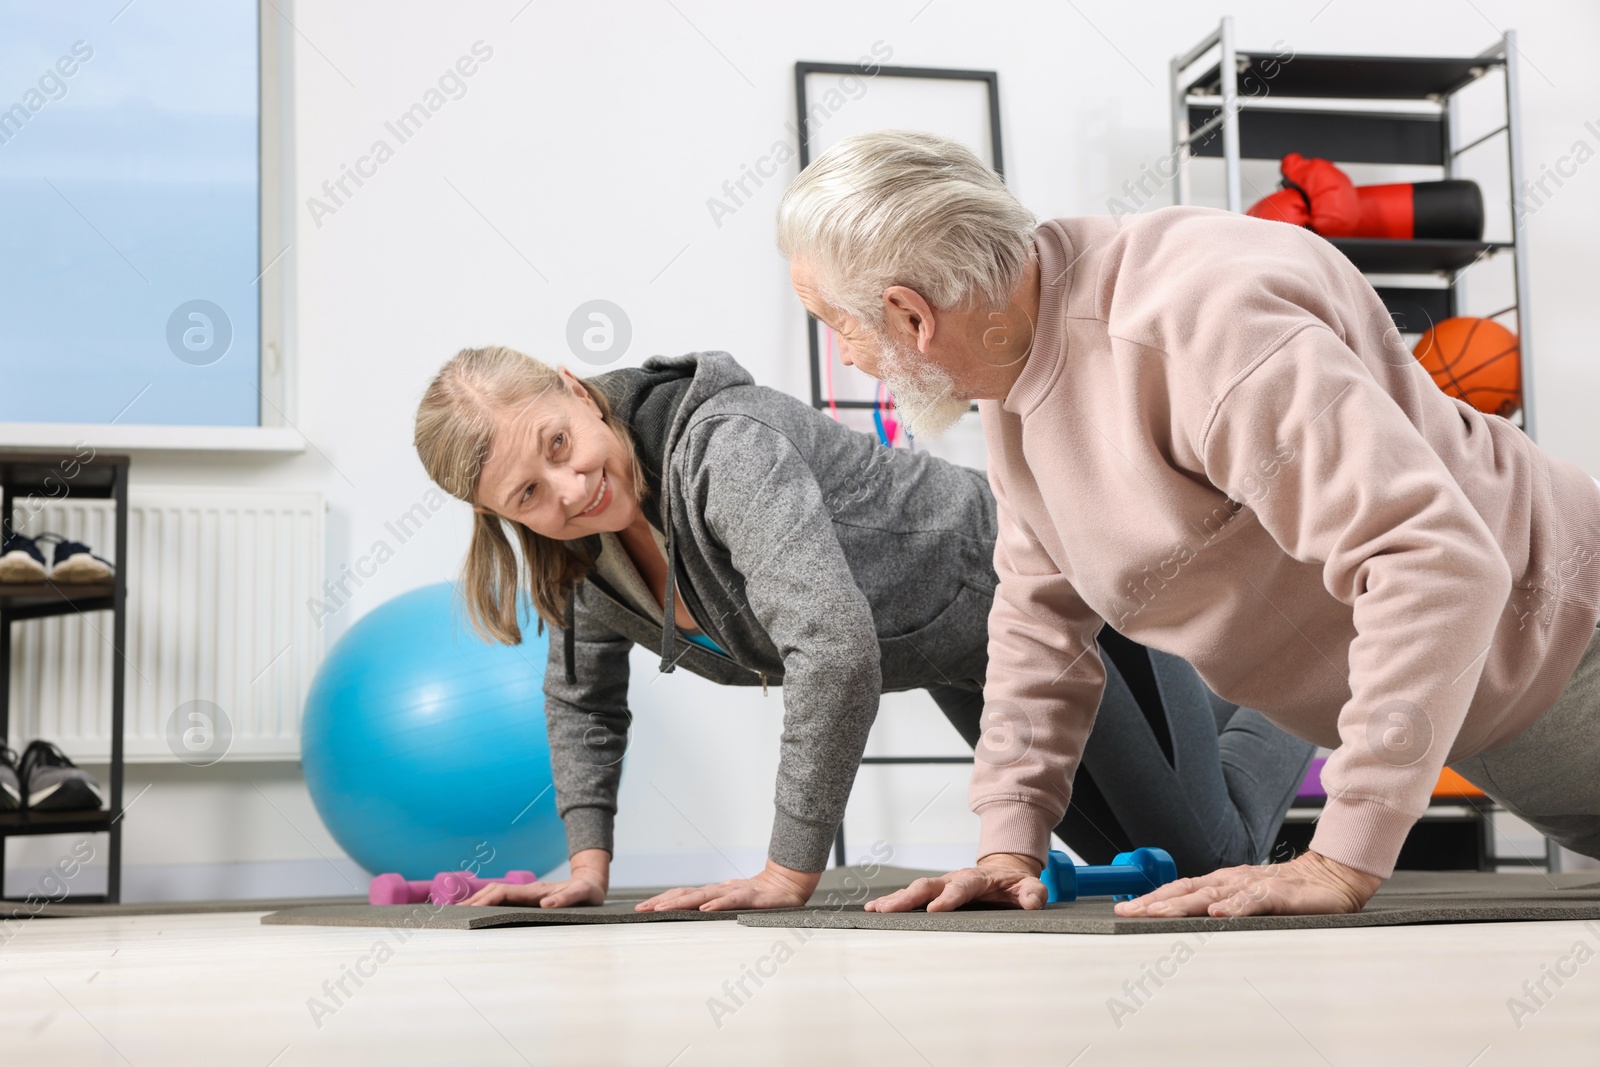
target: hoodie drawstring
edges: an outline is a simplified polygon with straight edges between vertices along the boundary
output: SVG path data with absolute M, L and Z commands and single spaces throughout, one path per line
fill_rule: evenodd
M 567 685 L 576 685 L 575 624 L 575 604 L 578 587 L 578 583 L 570 590 L 565 612 L 564 635 L 564 658 L 566 681 Z
M 667 533 L 667 569 L 663 601 L 663 629 L 662 656 L 659 670 L 663 673 L 673 673 L 676 665 L 673 655 L 678 635 L 675 616 L 675 580 L 676 540 L 674 531 L 669 522 Z M 663 508 L 663 522 L 667 521 Z

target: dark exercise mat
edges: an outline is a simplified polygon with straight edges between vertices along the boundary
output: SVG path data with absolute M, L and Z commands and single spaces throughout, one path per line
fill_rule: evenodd
M 0 898 L 0 920 L 28 918 L 79 918 L 149 916 L 216 913 L 265 912 L 334 908 L 327 915 L 355 914 L 347 909 L 368 907 L 362 895 L 341 896 L 256 898 L 216 900 L 162 901 L 114 904 L 77 902 L 68 897 L 56 903 L 39 896 L 32 898 Z M 868 872 L 859 867 L 838 868 L 824 872 L 811 903 L 815 905 L 858 902 L 910 884 L 916 878 L 941 872 L 879 866 Z M 673 916 L 618 914 L 617 909 L 595 913 L 595 909 L 587 909 L 591 914 L 575 922 L 629 922 L 670 920 Z M 631 904 L 654 896 L 672 887 L 620 887 L 613 892 L 607 904 Z M 434 928 L 473 928 L 484 925 L 506 925 L 502 923 L 433 923 Z M 375 920 L 369 922 L 318 920 L 319 925 L 383 925 Z M 537 922 L 559 922 L 565 908 L 555 917 L 540 917 Z M 730 918 L 727 914 L 699 916 L 703 918 Z M 527 909 L 507 909 L 522 915 Z
M 1397 871 L 1380 887 L 1379 894 L 1386 897 L 1398 894 L 1456 894 L 1465 893 L 1506 898 L 1533 896 L 1546 892 L 1557 892 L 1568 898 L 1592 891 L 1600 895 L 1600 871 L 1581 870 L 1555 873 L 1535 872 L 1503 873 L 1468 871 Z
M 1592 872 L 1569 872 L 1555 875 L 1464 872 L 1398 872 L 1359 913 L 1331 915 L 1159 918 L 1125 918 L 1114 915 L 1110 898 L 1091 898 L 1032 911 L 986 907 L 946 912 L 867 913 L 859 905 L 739 914 L 740 925 L 761 927 L 1074 934 L 1187 933 L 1251 930 L 1308 929 L 1420 924 L 1600 919 L 1600 883 Z
M 285 908 L 262 917 L 262 924 L 465 930 L 512 926 L 736 920 L 746 926 L 926 930 L 1039 933 L 1150 933 L 1391 925 L 1449 922 L 1489 922 L 1600 918 L 1600 882 L 1593 872 L 1499 874 L 1476 872 L 1396 872 L 1362 912 L 1354 915 L 1160 919 L 1117 918 L 1108 898 L 1095 898 L 1030 912 L 996 908 L 965 909 L 949 913 L 866 913 L 860 904 L 936 872 L 879 866 L 869 874 L 858 867 L 826 871 L 808 908 L 766 912 L 634 911 L 634 904 L 661 889 L 624 889 L 600 907 L 554 908 L 409 905 L 375 906 L 362 903 L 327 903 Z M 261 910 L 257 904 L 229 910 Z
M 262 917 L 263 925 L 298 925 L 435 929 L 474 929 L 526 925 L 561 925 L 728 920 L 736 919 L 738 911 L 709 912 L 689 911 L 635 912 L 634 904 L 666 890 L 659 888 L 618 889 L 603 906 L 562 908 L 450 905 L 441 907 L 429 904 L 376 906 L 363 903 L 344 903 L 285 908 Z M 828 907 L 860 902 L 906 886 L 919 877 L 943 873 L 881 866 L 868 870 L 858 867 L 836 868 L 823 873 L 810 904 L 815 907 Z
M 113 917 L 269 911 L 305 905 L 341 905 L 361 902 L 363 897 L 353 896 L 146 902 L 142 903 L 77 903 L 70 900 L 44 903 L 12 899 L 0 900 L 0 919 L 29 916 L 44 918 Z
M 871 868 L 852 866 L 828 869 L 822 873 L 809 904 L 814 907 L 836 902 L 857 903 L 908 886 L 919 877 L 943 875 L 943 871 L 877 865 Z M 606 903 L 643 901 L 673 888 L 669 886 L 651 887 L 613 887 Z

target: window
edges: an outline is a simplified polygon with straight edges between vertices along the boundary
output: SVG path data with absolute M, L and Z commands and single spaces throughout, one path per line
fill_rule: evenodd
M 8 210 L 4 255 L 0 257 L 0 423 L 162 427 L 272 427 L 287 421 L 277 331 L 286 255 L 272 204 L 279 158 L 264 130 L 277 134 L 276 76 L 263 79 L 262 58 L 275 63 L 276 15 L 264 19 L 255 4 L 238 0 L 163 0 L 158 4 L 111 0 L 94 4 L 8 4 L 0 13 L 0 190 Z M 0 439 L 17 443 L 2 425 Z

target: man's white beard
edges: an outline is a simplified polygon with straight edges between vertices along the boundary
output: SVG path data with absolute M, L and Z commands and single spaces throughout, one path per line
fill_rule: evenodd
M 886 386 L 893 397 L 897 412 L 911 437 L 935 439 L 957 422 L 969 409 L 969 402 L 954 396 L 955 384 L 950 375 L 913 347 L 893 338 L 883 338 L 880 345 L 880 361 Z

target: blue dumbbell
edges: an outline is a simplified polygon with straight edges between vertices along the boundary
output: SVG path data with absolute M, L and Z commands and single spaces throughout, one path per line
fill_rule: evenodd
M 1118 854 L 1110 865 L 1076 867 L 1066 853 L 1054 850 L 1048 853 L 1046 866 L 1040 877 L 1047 889 L 1049 903 L 1074 901 L 1080 896 L 1111 895 L 1117 900 L 1129 900 L 1176 879 L 1177 875 L 1174 861 L 1168 853 L 1158 848 L 1139 848 L 1132 852 Z

